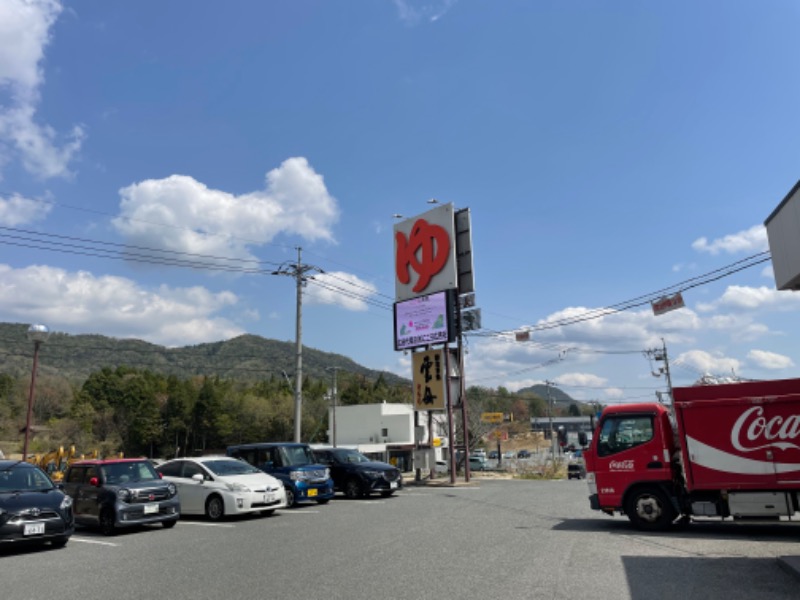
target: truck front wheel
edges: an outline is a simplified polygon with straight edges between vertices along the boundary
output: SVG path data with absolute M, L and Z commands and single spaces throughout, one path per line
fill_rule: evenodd
M 644 487 L 633 490 L 628 496 L 625 507 L 625 511 L 630 520 L 638 529 L 650 531 L 658 531 L 668 529 L 676 515 L 673 507 L 666 495 L 662 490 L 656 487 Z

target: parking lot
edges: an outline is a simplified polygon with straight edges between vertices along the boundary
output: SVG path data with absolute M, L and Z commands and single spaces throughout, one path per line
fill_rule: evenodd
M 575 599 L 590 596 L 609 598 L 753 599 L 797 598 L 798 580 L 782 569 L 777 558 L 797 552 L 800 530 L 793 526 L 741 526 L 720 523 L 687 526 L 658 536 L 634 531 L 626 519 L 608 517 L 589 510 L 585 481 L 528 481 L 475 478 L 469 485 L 408 486 L 394 497 L 347 500 L 339 496 L 331 503 L 278 511 L 273 517 L 250 516 L 213 523 L 201 518 L 183 518 L 173 530 L 150 526 L 109 537 L 80 528 L 64 550 L 15 550 L 0 547 L 3 599 L 79 598 L 89 600 L 132 595 L 142 598 L 168 597 L 175 600 L 219 597 L 230 599 L 291 597 L 311 599 L 437 598 Z

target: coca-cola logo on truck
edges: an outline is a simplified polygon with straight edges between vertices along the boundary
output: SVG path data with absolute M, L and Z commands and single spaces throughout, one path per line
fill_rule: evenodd
M 766 448 L 772 447 L 784 450 L 791 448 L 800 449 L 800 445 L 793 442 L 800 438 L 800 415 L 781 416 L 777 415 L 769 419 L 764 416 L 764 409 L 760 406 L 754 406 L 741 414 L 734 424 L 731 433 L 731 440 L 733 447 L 742 452 L 750 452 Z
M 628 459 L 629 460 L 616 461 L 612 461 L 608 464 L 611 471 L 634 471 L 634 460 Z

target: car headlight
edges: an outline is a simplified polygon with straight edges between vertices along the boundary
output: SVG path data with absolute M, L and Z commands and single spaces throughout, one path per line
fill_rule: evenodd
M 330 477 L 330 470 L 331 469 L 327 468 L 325 470 L 325 479 L 329 479 Z
M 65 495 L 60 504 L 60 509 L 64 510 L 70 508 L 73 504 L 73 500 L 71 496 Z M 0 515 L 2 514 L 2 510 L 0 508 Z
M 130 501 L 131 497 L 131 491 L 125 488 L 120 488 L 117 492 L 117 498 L 121 501 L 126 503 Z
M 228 490 L 232 491 L 241 492 L 250 492 L 250 489 L 246 486 L 240 483 L 234 482 L 226 482 L 226 486 Z
M 292 471 L 290 474 L 290 479 L 293 481 L 304 481 L 306 478 L 305 473 L 301 471 Z
M 174 483 L 170 482 L 169 482 L 167 486 L 168 490 L 170 496 L 175 496 L 177 493 L 177 488 Z

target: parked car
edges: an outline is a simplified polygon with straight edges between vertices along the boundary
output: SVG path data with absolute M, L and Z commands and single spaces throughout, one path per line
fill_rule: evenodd
M 470 453 L 470 457 L 476 456 L 481 458 L 485 460 L 487 457 L 487 453 L 485 449 L 473 449 Z
M 283 484 L 278 480 L 244 461 L 225 456 L 206 456 L 195 458 L 181 458 L 169 460 L 155 468 L 165 481 L 172 482 L 177 488 L 181 504 L 181 514 L 201 514 L 212 520 L 218 520 L 226 516 L 258 512 L 265 515 L 271 515 L 277 509 L 287 507 L 286 495 Z
M 369 496 L 372 492 L 377 492 L 382 496 L 387 497 L 403 487 L 402 475 L 399 469 L 385 462 L 372 460 L 356 450 L 343 448 L 314 448 L 314 455 L 319 463 L 327 466 L 330 470 L 335 490 L 344 493 L 347 498 L 352 499 Z
M 516 457 L 516 453 L 512 450 L 507 451 L 503 453 L 503 458 L 506 459 L 513 459 Z
M 522 459 L 531 457 L 531 453 L 529 450 L 523 449 L 519 450 L 517 454 L 517 458 Z
M 470 456 L 469 461 L 470 471 L 485 471 L 487 467 L 487 463 L 485 459 L 478 456 Z
M 0 460 L 0 544 L 23 542 L 49 543 L 56 547 L 64 547 L 74 531 L 73 502 L 39 467 L 26 462 L 7 460 Z
M 584 464 L 575 462 L 576 463 L 569 463 L 567 466 L 567 473 L 568 479 L 584 479 L 586 476 L 586 469 Z
M 326 504 L 334 495 L 334 484 L 327 467 L 318 463 L 311 448 L 307 444 L 286 442 L 275 442 L 271 443 L 254 443 L 227 447 L 228 456 L 241 459 L 280 480 L 285 489 L 287 506 L 291 507 L 296 506 L 301 502 L 315 501 L 320 504 Z
M 180 515 L 180 504 L 175 484 L 163 480 L 147 458 L 116 458 L 79 461 L 68 466 L 64 478 L 64 490 L 73 500 L 73 509 L 76 525 L 98 526 L 105 535 L 112 535 L 121 527 L 160 523 L 166 528 L 174 527 Z
M 497 460 L 499 456 L 499 455 L 498 451 L 494 450 L 493 450 L 489 452 L 488 457 L 490 459 Z

